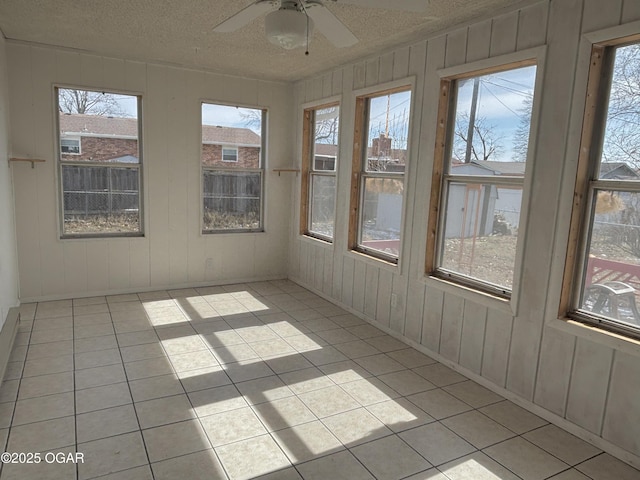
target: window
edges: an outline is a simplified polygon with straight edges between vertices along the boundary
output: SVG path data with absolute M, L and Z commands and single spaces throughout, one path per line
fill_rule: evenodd
M 356 101 L 355 141 L 354 146 L 349 233 L 349 245 L 352 249 L 392 263 L 397 263 L 400 249 L 404 188 L 404 173 L 408 157 L 409 125 L 411 101 L 411 89 L 407 86 L 358 97 Z
M 222 160 L 226 162 L 237 162 L 238 160 L 238 149 L 234 147 L 233 148 L 229 147 L 225 148 L 223 146 L 222 153 Z
M 427 248 L 427 271 L 436 276 L 466 284 L 508 298 L 512 290 L 521 218 L 521 210 L 535 82 L 536 68 L 532 61 L 519 62 L 517 69 L 509 65 L 478 73 L 474 72 L 443 79 L 441 91 L 448 93 L 442 97 L 439 115 L 447 121 L 439 132 L 435 159 L 429 232 L 438 232 L 429 236 Z
M 60 149 L 62 154 L 73 154 L 78 155 L 81 153 L 80 148 L 81 143 L 79 138 L 60 138 Z
M 572 220 L 571 249 L 578 248 L 577 252 L 569 254 L 569 270 L 564 278 L 575 278 L 568 308 L 574 318 L 640 338 L 640 317 L 637 306 L 640 286 L 640 43 L 627 44 L 628 38 L 606 44 L 597 44 L 593 48 L 583 131 L 581 152 L 576 185 L 576 198 L 584 198 L 582 205 L 575 205 Z
M 203 233 L 228 232 L 247 232 L 260 231 L 264 228 L 262 223 L 264 134 L 266 110 L 203 103 L 201 112 L 202 116 L 202 147 L 201 152 L 203 203 Z
M 142 234 L 141 207 L 141 183 L 140 106 L 141 100 L 139 96 L 65 88 L 57 88 L 59 158 L 62 213 L 62 237 L 103 236 L 129 236 Z
M 336 198 L 336 167 L 338 151 L 339 111 L 339 104 L 331 104 L 304 110 L 303 145 L 302 186 L 301 233 L 328 241 L 333 241 L 334 235 L 335 208 Z

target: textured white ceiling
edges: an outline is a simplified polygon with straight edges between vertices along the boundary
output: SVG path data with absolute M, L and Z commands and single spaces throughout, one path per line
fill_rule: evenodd
M 214 33 L 212 28 L 255 0 L 1 0 L 0 5 L 0 27 L 6 38 L 78 49 L 121 58 L 161 62 L 256 78 L 290 81 L 301 79 L 342 64 L 422 38 L 429 34 L 486 14 L 512 4 L 514 0 L 425 0 L 428 6 L 424 13 L 412 13 L 342 5 L 339 1 L 325 0 L 325 4 L 360 40 L 353 47 L 340 49 L 334 47 L 317 30 L 311 39 L 309 56 L 304 56 L 304 49 L 285 51 L 269 43 L 264 36 L 264 15 L 234 33 Z

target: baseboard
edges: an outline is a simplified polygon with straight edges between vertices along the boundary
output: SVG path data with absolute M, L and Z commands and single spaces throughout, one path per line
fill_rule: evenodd
M 379 324 L 375 320 L 327 295 L 323 292 L 295 277 L 290 277 L 289 280 L 309 290 L 390 335 L 402 342 L 454 370 L 499 395 L 538 416 L 602 450 L 607 453 L 636 468 L 640 469 L 640 457 L 598 436 L 558 415 L 551 412 L 528 400 L 522 398 L 510 391 L 493 383 L 480 375 L 461 366 L 428 349 L 423 345 L 409 339 L 385 326 Z
M 9 308 L 9 310 L 3 326 L 0 332 L 0 379 L 4 378 L 4 376 L 11 353 L 18 328 L 19 318 L 20 318 L 19 311 L 19 307 Z
M 123 289 L 118 289 L 99 291 L 66 293 L 29 297 L 21 298 L 21 304 L 48 301 L 64 300 L 72 298 L 80 298 L 148 292 L 167 290 L 176 290 L 190 288 L 199 288 L 258 282 L 268 281 L 283 280 L 287 278 L 285 275 L 277 275 L 273 276 L 253 277 L 244 277 L 185 283 L 179 284 L 131 287 Z

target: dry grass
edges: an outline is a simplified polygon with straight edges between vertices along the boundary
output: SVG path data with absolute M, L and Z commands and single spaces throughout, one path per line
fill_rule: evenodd
M 64 234 L 68 235 L 79 234 L 94 234 L 117 233 L 136 233 L 140 231 L 139 218 L 138 213 L 114 215 L 109 216 L 105 215 L 79 216 L 66 216 L 64 222 Z

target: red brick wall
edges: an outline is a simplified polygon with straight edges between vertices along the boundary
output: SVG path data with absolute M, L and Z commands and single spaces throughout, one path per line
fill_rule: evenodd
M 222 145 L 203 144 L 202 149 L 202 164 L 206 166 L 212 166 L 224 168 L 260 168 L 260 147 L 238 147 L 238 162 L 226 162 L 222 161 Z
M 131 139 L 108 138 L 92 137 L 81 137 L 81 155 L 66 154 L 62 154 L 62 159 L 68 161 L 104 161 L 128 155 L 139 157 L 138 150 L 138 141 Z

